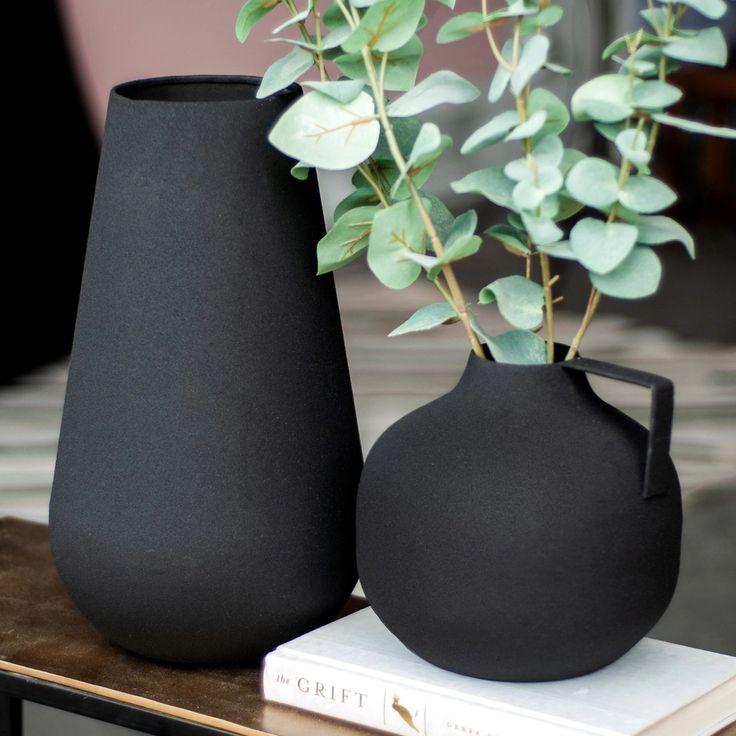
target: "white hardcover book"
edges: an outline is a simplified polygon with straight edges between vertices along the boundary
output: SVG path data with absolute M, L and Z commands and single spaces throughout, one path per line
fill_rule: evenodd
M 265 657 L 263 675 L 264 696 L 268 700 L 399 735 L 450 736 L 562 736 L 595 734 L 601 736 L 708 736 L 736 720 L 736 658 L 645 638 L 621 659 L 595 673 L 568 680 L 537 683 L 515 683 L 487 681 L 447 672 L 427 663 L 409 651 L 386 628 L 369 607 L 286 643 Z

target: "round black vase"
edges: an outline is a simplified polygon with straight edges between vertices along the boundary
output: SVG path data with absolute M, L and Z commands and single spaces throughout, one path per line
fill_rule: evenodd
M 665 379 L 593 361 L 537 366 L 499 364 L 472 356 L 459 383 L 450 393 L 397 421 L 377 442 L 367 458 L 358 494 L 357 517 L 358 570 L 365 593 L 379 618 L 413 652 L 441 668 L 481 678 L 514 681 L 554 680 L 581 675 L 604 666 L 624 654 L 650 630 L 669 604 L 678 576 L 682 505 L 677 475 L 668 454 L 672 399 L 672 385 Z M 651 386 L 655 396 L 653 416 L 657 426 L 651 437 L 645 428 L 600 399 L 591 389 L 585 371 Z
M 105 636 L 137 653 L 174 662 L 207 663 L 253 660 L 277 644 L 326 621 L 346 601 L 355 582 L 354 529 L 355 497 L 362 461 L 352 395 L 333 280 L 316 276 L 315 242 L 325 233 L 316 179 L 300 182 L 290 176 L 288 163 L 265 139 L 278 116 L 300 94 L 296 88 L 261 101 L 254 98 L 259 79 L 240 77 L 193 77 L 146 80 L 117 86 L 111 93 L 75 335 L 50 512 L 52 549 L 61 578 L 77 606 Z

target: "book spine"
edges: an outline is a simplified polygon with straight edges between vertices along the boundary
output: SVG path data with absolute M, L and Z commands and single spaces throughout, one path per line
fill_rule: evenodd
M 541 720 L 530 715 L 430 692 L 389 677 L 380 677 L 333 666 L 301 657 L 292 657 L 279 650 L 266 656 L 262 678 L 265 700 L 305 710 L 400 736 L 457 736 L 461 734 L 479 736 L 576 736 L 593 732 L 578 729 L 571 725 Z

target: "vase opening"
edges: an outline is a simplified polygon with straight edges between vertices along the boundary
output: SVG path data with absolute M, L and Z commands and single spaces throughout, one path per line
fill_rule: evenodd
M 566 362 L 570 346 L 562 343 L 555 343 L 554 356 L 554 363 L 551 365 L 546 363 L 542 364 L 522 364 L 500 363 L 494 359 L 487 344 L 483 344 L 482 347 L 486 357 L 485 361 L 482 360 L 472 352 L 470 353 L 471 357 L 481 364 L 485 362 L 503 366 L 512 366 L 517 368 L 521 367 L 530 368 L 549 368 Z
M 257 100 L 256 94 L 261 81 L 260 77 L 238 76 L 186 76 L 182 77 L 173 77 L 155 78 L 125 83 L 117 86 L 114 90 L 117 95 L 130 100 L 137 101 L 194 103 L 240 102 Z M 297 85 L 291 85 L 277 94 L 293 93 Z

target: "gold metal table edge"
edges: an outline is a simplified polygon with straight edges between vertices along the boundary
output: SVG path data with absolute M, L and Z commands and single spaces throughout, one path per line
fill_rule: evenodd
M 228 721 L 156 701 L 150 699 L 48 672 L 5 661 L 0 661 L 0 669 L 9 672 L 71 688 L 103 697 L 135 707 L 142 708 L 169 716 L 230 732 L 242 736 L 273 736 L 272 734 Z

